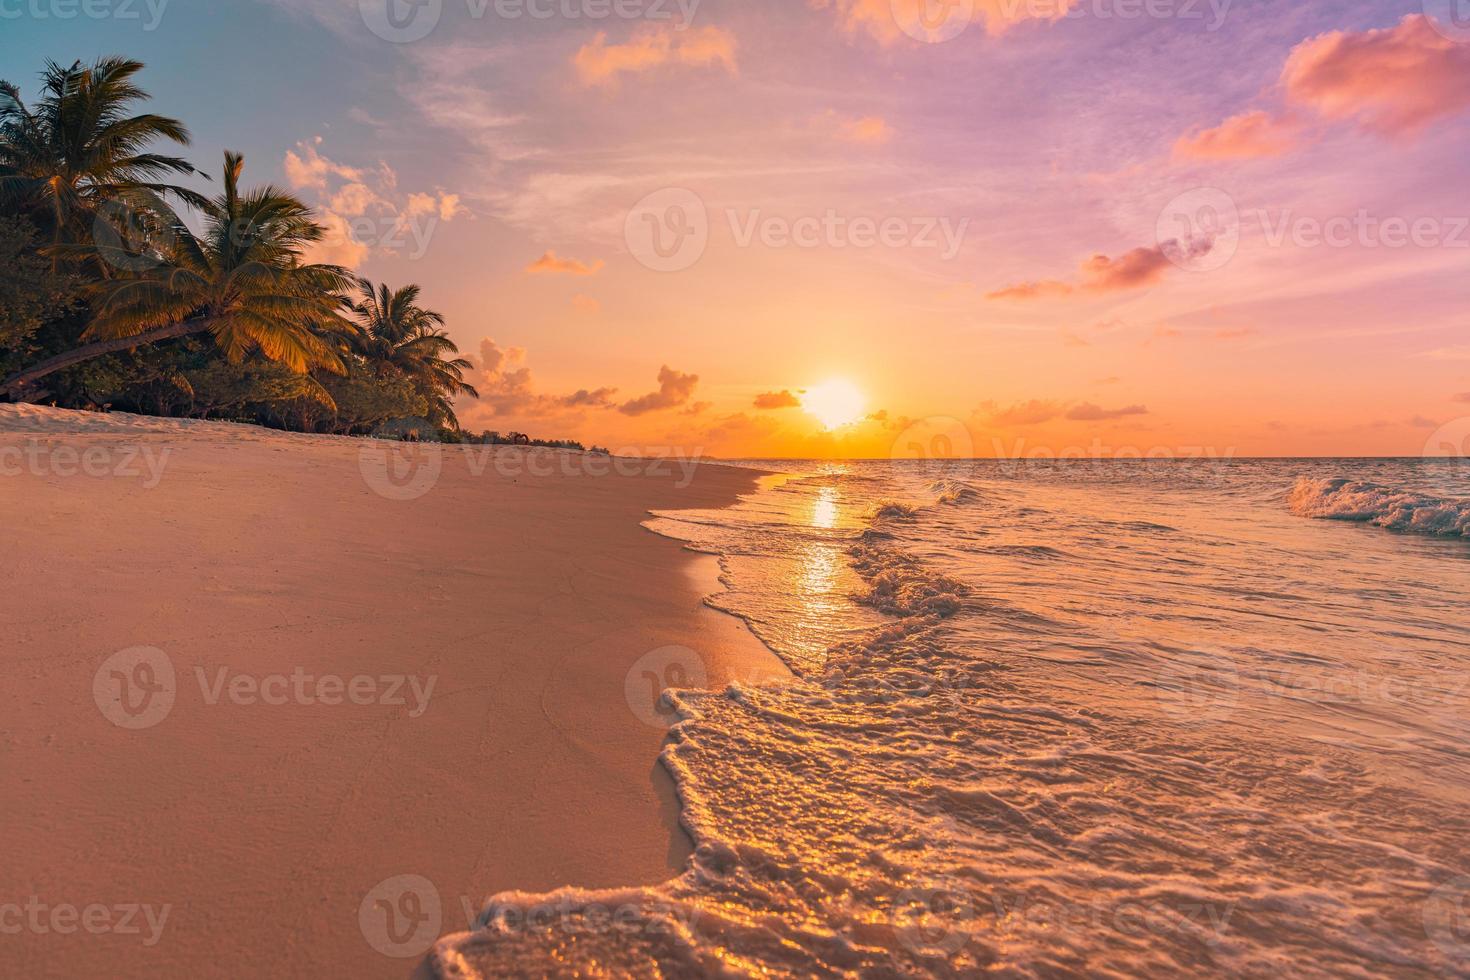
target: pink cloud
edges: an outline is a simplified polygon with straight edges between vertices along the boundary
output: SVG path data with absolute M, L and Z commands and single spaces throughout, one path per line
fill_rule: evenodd
M 1201 130 L 1182 137 L 1176 142 L 1173 152 L 1176 159 L 1224 160 L 1274 157 L 1289 152 L 1298 145 L 1297 127 L 1287 120 L 1275 117 L 1261 109 L 1233 116 L 1214 128 Z
M 284 169 L 288 182 L 293 189 L 315 188 L 325 189 L 328 177 L 335 177 L 349 181 L 360 181 L 363 173 L 358 169 L 339 164 L 321 155 L 316 147 L 322 142 L 322 137 L 316 137 L 313 141 L 299 143 L 296 150 L 287 150 L 284 162 Z
M 681 373 L 666 366 L 662 366 L 659 375 L 660 387 L 658 391 L 632 400 L 620 406 L 619 411 L 626 415 L 637 416 L 660 410 L 683 406 L 689 402 L 699 381 L 698 375 Z
M 1143 288 L 1157 284 L 1174 264 L 1161 246 L 1135 248 L 1115 258 L 1097 253 L 1081 265 L 1081 282 L 1073 284 L 1057 280 L 1048 280 L 1021 282 L 986 294 L 989 300 L 1027 300 L 1065 296 L 1078 292 L 1107 293 Z M 1198 257 L 1208 253 L 1214 244 L 1208 241 L 1191 242 L 1185 250 L 1188 257 Z
M 564 274 L 576 276 L 593 276 L 605 266 L 603 260 L 595 260 L 591 264 L 572 258 L 564 258 L 557 256 L 554 250 L 549 250 L 539 258 L 527 266 L 525 271 L 529 274 Z
M 848 142 L 860 144 L 881 144 L 889 142 L 893 136 L 893 132 L 887 121 L 878 115 L 853 118 L 840 116 L 835 112 L 829 111 L 824 118 L 837 138 Z
M 1026 300 L 1069 295 L 1074 291 L 1074 287 L 1058 280 L 1041 280 L 1020 282 L 986 294 L 986 299 L 997 300 Z
M 486 410 L 491 417 L 541 418 L 558 415 L 577 409 L 610 409 L 615 407 L 614 396 L 618 390 L 612 387 L 579 390 L 567 395 L 549 395 L 537 391 L 527 360 L 527 350 L 517 347 L 501 347 L 494 339 L 485 338 L 481 342 L 478 358 L 469 356 L 476 369 L 473 381 L 481 397 L 474 407 Z
M 346 218 L 330 210 L 319 209 L 315 219 L 325 230 L 321 240 L 309 246 L 304 252 L 304 261 L 311 263 L 338 265 L 351 270 L 356 270 L 362 265 L 371 251 L 370 247 L 357 241 Z
M 613 397 L 617 393 L 617 388 L 604 387 L 591 391 L 584 389 L 559 399 L 560 404 L 570 407 L 589 407 L 610 408 L 614 406 Z
M 779 392 L 764 393 L 757 396 L 754 402 L 754 407 L 763 410 L 771 410 L 800 407 L 800 400 L 788 390 L 783 390 Z
M 460 202 L 460 196 L 441 191 L 436 194 L 416 193 L 411 194 L 402 212 L 408 218 L 431 214 L 436 214 L 443 221 L 451 221 L 464 210 Z
M 1108 292 L 1142 288 L 1157 283 L 1173 265 L 1160 246 L 1135 248 L 1115 259 L 1102 254 L 1097 254 L 1083 264 L 1083 288 L 1095 292 Z
M 1304 41 L 1290 53 L 1282 74 L 1282 85 L 1289 101 L 1309 107 L 1329 120 L 1351 120 L 1366 129 L 1390 136 L 1415 135 L 1437 119 L 1459 113 L 1470 106 L 1470 46 L 1455 43 L 1439 33 L 1425 15 L 1407 15 L 1396 27 L 1356 33 L 1333 31 Z
M 480 402 L 489 406 L 493 415 L 539 414 L 542 407 L 543 396 L 536 395 L 532 389 L 531 371 L 526 364 L 526 350 L 518 347 L 502 348 L 493 339 L 485 338 L 480 344 L 479 370 L 475 385 L 481 395 Z
M 1389 137 L 1417 136 L 1435 121 L 1470 109 L 1470 45 L 1456 43 L 1439 33 L 1426 15 L 1407 15 L 1394 27 L 1357 32 L 1331 31 L 1302 41 L 1289 53 L 1280 77 L 1281 96 L 1290 107 L 1309 111 L 1328 121 L 1353 123 L 1363 130 Z M 1297 147 L 1295 122 L 1259 109 L 1238 114 L 1213 128 L 1188 134 L 1175 142 L 1175 159 L 1236 159 L 1278 156 Z
M 1028 20 L 1051 22 L 1063 19 L 1078 0 L 1044 0 L 1030 3 L 1013 0 L 959 0 L 948 7 L 938 8 L 944 13 L 937 24 L 934 16 L 937 5 L 931 0 L 810 0 L 814 9 L 829 9 L 835 12 L 843 28 L 849 33 L 865 33 L 885 45 L 899 43 L 912 39 L 950 37 L 961 32 L 976 20 L 983 20 L 986 33 L 992 36 L 1002 35 L 1015 25 Z
M 734 75 L 738 70 L 736 54 L 737 43 L 733 33 L 717 27 L 677 30 L 671 27 L 647 27 L 637 32 L 626 44 L 607 44 L 607 32 L 599 32 L 592 42 L 582 47 L 572 59 L 584 85 L 604 85 L 614 83 L 621 74 L 647 72 L 670 64 L 696 67 L 721 66 Z
M 1014 426 L 1037 425 L 1056 418 L 1062 413 L 1062 406 L 1056 402 L 1033 399 L 1027 402 L 1016 404 L 1002 410 L 990 405 L 986 416 L 990 424 L 998 426 Z
M 1067 420 L 1080 421 L 1104 421 L 1149 414 L 1148 409 L 1142 405 L 1132 405 L 1114 409 L 1105 409 L 1093 403 L 1084 402 L 1070 409 L 1066 414 Z

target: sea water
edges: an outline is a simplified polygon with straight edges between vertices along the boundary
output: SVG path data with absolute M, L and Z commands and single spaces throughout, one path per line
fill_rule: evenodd
M 666 694 L 680 715 L 662 760 L 674 775 L 697 851 L 686 873 L 657 888 L 494 897 L 474 932 L 443 940 L 431 960 L 443 976 L 561 973 L 618 976 L 1435 976 L 1470 975 L 1470 475 L 1462 461 L 962 461 L 750 464 L 779 472 L 733 509 L 658 514 L 648 526 L 720 557 L 727 591 L 708 601 L 742 618 L 797 674 L 793 682 Z

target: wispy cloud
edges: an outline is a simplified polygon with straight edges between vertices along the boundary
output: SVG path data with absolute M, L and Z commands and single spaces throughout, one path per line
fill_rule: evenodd
M 1354 33 L 1336 30 L 1307 40 L 1293 50 L 1283 70 L 1282 83 L 1289 101 L 1311 108 L 1329 120 L 1352 120 L 1367 129 L 1394 136 L 1415 134 L 1435 120 L 1460 113 L 1470 106 L 1470 46 L 1453 42 L 1438 32 L 1424 14 L 1406 16 L 1395 28 Z
M 987 298 L 993 300 L 1029 300 L 1070 295 L 1076 292 L 1107 293 L 1139 289 L 1157 284 L 1175 264 L 1161 246 L 1135 248 L 1115 258 L 1102 254 L 1096 254 L 1082 264 L 1080 280 L 1074 283 L 1057 280 L 1030 281 L 1013 284 L 987 294 Z M 1198 257 L 1208 253 L 1213 246 L 1209 241 L 1201 241 L 1181 247 L 1188 257 Z
M 307 259 L 356 269 L 375 254 L 411 254 L 418 258 L 426 250 L 434 222 L 449 222 L 463 212 L 459 195 L 440 190 L 404 194 L 399 190 L 397 174 L 384 162 L 371 167 L 342 164 L 321 153 L 322 137 L 318 136 L 287 151 L 282 164 L 289 186 L 299 192 L 312 192 L 316 198 L 317 220 L 325 230 L 325 237 L 308 250 Z
M 835 13 L 843 29 L 852 34 L 863 33 L 885 45 L 929 38 L 938 39 L 956 34 L 968 27 L 972 18 L 982 20 L 987 35 L 998 36 L 1024 21 L 1051 22 L 1064 19 L 1076 0 L 1053 0 L 1047 3 L 1030 3 L 1013 0 L 974 0 L 970 5 L 955 3 L 944 9 L 928 0 L 811 0 L 811 5 L 818 9 L 830 9 Z M 935 9 L 942 11 L 939 25 L 935 23 Z
M 623 74 L 639 74 L 672 65 L 695 67 L 718 66 L 733 74 L 738 71 L 736 39 L 730 31 L 716 27 L 676 29 L 672 26 L 650 26 L 641 27 L 627 43 L 609 44 L 607 32 L 599 32 L 592 41 L 578 50 L 572 61 L 582 82 L 591 86 L 612 84 Z
M 1063 406 L 1057 402 L 1040 400 L 1031 400 L 1026 402 L 1018 403 L 1006 408 L 999 408 L 993 405 L 982 406 L 981 414 L 991 425 L 1003 427 L 1037 425 L 1057 418 L 1063 413 Z
M 554 250 L 549 250 L 540 257 L 528 265 L 525 271 L 529 274 L 559 274 L 585 277 L 594 275 L 603 269 L 605 264 L 601 258 L 590 263 L 568 257 L 559 257 Z
M 1096 421 L 1115 420 L 1128 417 L 1150 414 L 1144 405 L 1131 405 L 1113 409 L 1106 409 L 1089 402 L 1084 402 L 1068 410 L 1065 417 L 1069 420 L 1076 421 Z
M 1280 156 L 1296 148 L 1300 144 L 1299 128 L 1294 122 L 1274 116 L 1262 109 L 1239 114 L 1212 128 L 1200 130 L 1180 138 L 1172 150 L 1176 159 L 1217 160 L 1256 159 Z
M 683 406 L 689 402 L 699 381 L 698 375 L 682 373 L 663 365 L 659 374 L 659 390 L 627 402 L 619 407 L 619 411 L 626 415 L 637 416 L 661 410 Z
M 875 145 L 887 143 L 893 138 L 893 130 L 883 117 L 876 115 L 856 117 L 843 115 L 830 110 L 819 117 L 819 124 L 839 140 L 850 143 Z
M 799 398 L 788 390 L 777 392 L 762 393 L 755 398 L 754 407 L 761 410 L 774 410 L 799 407 L 801 403 Z
M 1174 146 L 1175 159 L 1220 160 L 1281 156 L 1303 145 L 1301 112 L 1327 121 L 1352 123 L 1364 131 L 1395 138 L 1417 136 L 1435 122 L 1470 110 L 1470 46 L 1447 39 L 1424 14 L 1410 14 L 1393 27 L 1356 32 L 1337 30 L 1310 37 L 1295 46 L 1287 57 L 1279 79 L 1279 95 L 1289 110 L 1279 116 L 1263 109 L 1244 111 L 1216 126 L 1182 136 Z

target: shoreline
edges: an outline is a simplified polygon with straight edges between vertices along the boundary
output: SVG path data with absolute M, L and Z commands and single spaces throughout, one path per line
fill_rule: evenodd
M 647 659 L 672 646 L 693 651 L 710 687 L 789 671 L 743 622 L 704 602 L 720 586 L 718 561 L 641 527 L 652 511 L 725 507 L 755 487 L 759 471 L 700 465 L 687 487 L 669 475 L 503 475 L 500 463 L 556 451 L 495 447 L 495 465 L 473 474 L 460 447 L 445 446 L 434 486 L 410 501 L 375 493 L 359 439 L 289 434 L 243 425 L 0 407 L 0 449 L 37 439 L 69 465 L 5 474 L 0 497 L 11 520 L 3 585 L 13 600 L 5 665 L 19 681 L 9 693 L 0 792 L 14 856 L 0 876 L 0 894 L 57 905 L 133 904 L 172 909 L 153 947 L 125 935 L 25 935 L 6 943 L 7 968 L 35 975 L 151 975 L 161 963 L 199 976 L 232 975 L 239 959 L 277 975 L 323 969 L 363 976 L 407 976 L 421 959 L 376 949 L 358 913 L 380 882 L 409 874 L 432 882 L 442 902 L 440 934 L 454 934 L 492 893 L 657 884 L 679 874 L 690 853 L 673 779 L 658 759 L 666 736 L 633 674 L 679 679 L 680 658 Z M 129 729 L 109 720 L 93 688 L 116 674 L 137 679 L 137 663 L 110 659 L 140 646 L 163 652 L 176 677 L 172 706 L 153 725 Z M 167 460 L 156 481 L 127 475 L 123 454 Z

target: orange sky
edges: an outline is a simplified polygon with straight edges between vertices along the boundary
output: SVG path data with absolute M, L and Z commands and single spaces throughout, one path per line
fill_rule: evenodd
M 180 9 L 135 38 L 160 109 L 190 121 L 201 161 L 228 145 L 247 152 L 247 176 L 279 181 L 321 208 L 336 236 L 324 255 L 394 285 L 414 280 L 472 358 L 484 399 L 461 406 L 466 427 L 579 438 L 623 449 L 670 447 L 730 456 L 907 455 L 915 424 L 977 454 L 1415 454 L 1470 434 L 1470 207 L 1462 188 L 1470 134 L 1470 32 L 1426 17 L 1414 2 L 1153 3 L 1151 17 L 1118 0 L 979 0 L 945 8 L 962 19 L 918 21 L 917 0 L 630 1 L 632 16 L 596 16 L 596 0 L 564 0 L 552 16 L 511 15 L 505 5 L 432 0 L 427 32 L 394 37 L 355 0 L 304 5 L 261 0 L 209 17 Z M 193 85 L 212 31 L 270 39 L 281 65 L 253 99 L 219 105 L 219 90 Z M 90 44 L 119 49 L 118 31 L 31 23 L 0 45 L 7 61 L 91 57 Z M 802 392 L 836 377 L 863 392 L 865 418 L 830 432 L 801 407 Z

